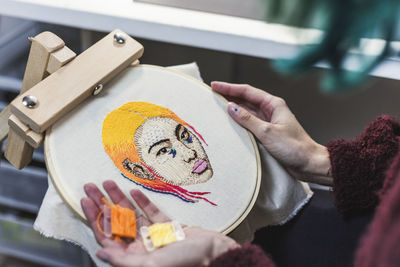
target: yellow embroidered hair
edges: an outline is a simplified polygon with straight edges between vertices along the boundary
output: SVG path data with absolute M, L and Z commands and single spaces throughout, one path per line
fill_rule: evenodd
M 166 108 L 147 102 L 130 102 L 109 113 L 103 121 L 102 138 L 104 148 L 106 152 L 110 157 L 116 166 L 122 173 L 125 177 L 149 190 L 161 193 L 170 194 L 174 195 L 187 202 L 196 202 L 200 199 L 204 200 L 213 205 L 216 205 L 200 195 L 208 194 L 210 192 L 191 192 L 176 185 L 172 185 L 163 181 L 156 173 L 141 160 L 134 140 L 135 134 L 139 127 L 149 119 L 155 117 L 167 117 L 173 119 L 178 123 L 189 127 L 196 133 L 203 142 L 205 142 L 201 135 L 190 125 L 177 116 L 175 113 Z M 131 172 L 124 168 L 124 162 L 127 158 L 131 162 L 139 164 L 143 166 L 154 176 L 153 179 L 144 179 L 136 176 Z
M 116 166 L 126 175 L 130 178 L 131 174 L 125 170 L 122 164 L 124 160 L 128 158 L 132 162 L 141 163 L 135 143 L 134 136 L 137 130 L 147 119 L 155 117 L 168 117 L 183 125 L 188 125 L 174 113 L 167 108 L 146 102 L 130 102 L 109 113 L 106 117 L 103 123 L 102 139 L 105 150 L 111 158 Z

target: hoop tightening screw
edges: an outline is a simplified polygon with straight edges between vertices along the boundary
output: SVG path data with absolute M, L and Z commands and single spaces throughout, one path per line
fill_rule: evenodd
M 31 95 L 26 95 L 28 96 L 24 96 L 22 100 L 23 105 L 29 108 L 33 108 L 37 105 L 38 101 L 36 97 Z
M 99 94 L 102 90 L 103 89 L 103 85 L 102 84 L 98 84 L 94 89 L 93 91 L 93 95 L 95 96 Z
M 126 40 L 125 36 L 122 33 L 118 32 L 114 34 L 114 41 L 118 43 L 119 44 L 124 44 Z

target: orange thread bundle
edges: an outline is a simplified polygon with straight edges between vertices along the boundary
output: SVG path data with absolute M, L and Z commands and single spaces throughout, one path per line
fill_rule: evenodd
M 111 234 L 114 235 L 117 240 L 121 237 L 128 238 L 136 238 L 136 216 L 134 211 L 128 208 L 121 207 L 121 206 L 112 204 L 104 198 L 102 200 L 105 204 L 111 211 L 110 221 L 111 225 Z M 97 221 L 97 227 L 101 233 L 105 234 L 103 230 L 100 225 L 100 218 L 104 213 L 104 209 L 98 214 Z

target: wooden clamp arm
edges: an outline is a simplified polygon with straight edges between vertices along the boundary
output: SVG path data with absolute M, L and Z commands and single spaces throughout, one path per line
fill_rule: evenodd
M 71 62 L 54 73 L 36 85 L 25 93 L 17 97 L 10 105 L 12 113 L 16 115 L 21 121 L 34 131 L 38 133 L 42 133 L 50 126 L 62 116 L 71 110 L 85 99 L 93 94 L 94 88 L 98 85 L 103 85 L 125 68 L 143 55 L 143 46 L 139 43 L 119 30 L 115 30 L 89 48 L 77 57 Z M 23 98 L 28 95 L 36 97 L 38 104 L 33 108 L 29 108 L 23 105 Z M 120 36 L 125 40 L 122 42 L 115 41 L 115 35 Z
M 34 132 L 21 122 L 13 115 L 11 115 L 8 121 L 10 128 L 8 136 L 7 146 L 5 155 L 9 162 L 15 166 L 16 168 L 21 169 L 31 162 L 34 148 L 38 148 L 41 145 L 44 138 L 43 134 L 39 134 Z
M 57 36 L 50 32 L 43 32 L 32 38 L 28 39 L 32 42 L 26 68 L 21 89 L 20 94 L 24 93 L 43 79 L 46 74 L 46 69 L 48 64 L 49 58 L 51 53 L 60 49 L 64 47 L 65 45 L 63 40 Z M 7 121 L 11 113 L 9 106 L 5 107 L 0 114 L 0 141 L 2 141 L 7 137 L 8 133 L 8 125 Z
M 9 118 L 8 122 L 10 129 L 11 131 L 11 129 L 24 139 L 24 141 L 34 148 L 39 148 L 39 147 L 42 143 L 44 139 L 44 135 L 33 131 L 27 126 L 20 121 L 16 116 L 12 114 Z
M 143 55 L 143 46 L 119 30 L 115 30 L 74 59 L 75 54 L 65 46 L 60 46 L 56 49 L 45 49 L 56 45 L 43 45 L 41 59 L 46 62 L 39 66 L 41 71 L 33 71 L 34 82 L 25 81 L 29 76 L 31 55 L 29 57 L 23 84 L 23 89 L 33 85 L 29 90 L 20 94 L 8 107 L 15 116 L 10 117 L 7 113 L 8 123 L 10 127 L 5 157 L 18 169 L 25 167 L 32 159 L 33 148 L 39 146 L 43 140 L 43 132 L 62 116 L 71 110 L 85 99 L 93 94 L 94 88 L 98 85 L 102 86 L 122 70 L 138 60 Z M 30 108 L 23 104 L 24 96 L 34 96 L 37 100 L 37 104 Z M 37 37 L 32 40 L 31 53 L 33 53 L 33 44 Z M 0 115 L 0 135 L 2 132 Z M 51 75 L 42 80 L 47 74 Z M 47 56 L 43 51 L 48 51 Z M 32 56 L 34 61 L 36 57 Z
M 76 57 L 76 54 L 70 49 L 66 46 L 65 46 L 58 50 L 57 50 L 49 55 L 47 65 L 45 70 L 43 67 L 43 62 L 44 58 L 39 58 L 38 64 L 41 68 L 44 73 L 42 75 L 29 72 L 33 64 L 27 64 L 27 72 L 32 75 L 25 74 L 26 81 L 23 85 L 21 92 L 22 93 L 27 91 L 27 87 L 29 86 L 43 77 L 43 75 L 51 74 L 58 70 Z M 43 140 L 44 136 L 40 134 L 34 132 L 27 126 L 20 121 L 16 116 L 12 115 L 10 116 L 11 112 L 9 106 L 7 106 L 0 115 L 0 140 L 3 140 L 7 137 L 9 129 L 8 127 L 15 131 L 26 141 L 34 148 L 38 148 L 41 144 Z M 32 39 L 32 42 L 35 44 L 39 41 Z M 37 62 L 38 58 L 32 59 Z M 53 49 L 48 49 L 53 52 Z M 33 52 L 36 53 L 35 48 Z M 31 63 L 33 61 L 27 61 Z
M 52 53 L 63 48 L 65 45 L 62 39 L 50 32 L 43 32 L 33 38 L 29 38 L 32 44 L 31 45 L 30 51 L 26 68 L 20 93 L 23 93 L 42 80 L 47 74 L 46 70 L 51 52 Z M 32 157 L 33 149 L 30 145 L 26 143 L 20 135 L 12 129 L 9 128 L 8 121 L 11 114 L 10 108 L 8 105 L 0 114 L 0 144 L 8 135 L 7 147 L 5 153 L 6 156 L 12 164 L 18 168 L 25 164 L 29 163 Z
M 53 73 L 73 59 L 77 55 L 69 48 L 65 46 L 60 49 L 50 54 L 47 64 L 46 71 L 49 75 Z M 46 60 L 46 56 L 41 58 L 40 59 L 36 55 L 33 59 L 32 56 L 28 62 L 24 82 L 20 93 L 25 93 L 29 86 L 33 85 L 42 80 L 42 79 L 46 73 L 44 72 L 42 74 L 32 71 L 36 67 L 31 62 L 36 62 L 36 66 L 43 71 L 44 71 L 43 65 Z M 9 105 L 0 112 L 0 150 L 2 142 L 7 137 L 9 130 L 9 123 L 7 123 L 11 113 Z M 43 34 L 48 35 L 47 32 L 39 35 L 34 38 L 30 39 L 33 44 L 31 48 L 31 54 L 34 55 L 38 53 L 37 50 L 42 50 L 40 46 L 36 43 L 43 43 Z M 52 41 L 53 47 L 47 46 L 49 51 L 53 51 L 63 41 L 57 42 Z M 24 131 L 25 127 L 24 129 L 19 129 Z M 49 39 L 48 37 L 45 39 Z

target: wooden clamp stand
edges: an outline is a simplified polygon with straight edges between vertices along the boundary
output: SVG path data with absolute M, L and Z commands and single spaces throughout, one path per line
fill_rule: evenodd
M 143 46 L 120 30 L 115 30 L 78 56 L 67 47 L 59 37 L 49 32 L 44 32 L 30 39 L 32 43 L 20 95 L 15 98 L 0 114 L 0 144 L 8 136 L 5 156 L 12 165 L 19 169 L 23 168 L 31 161 L 34 148 L 38 148 L 43 141 L 45 131 L 59 119 L 88 97 L 100 93 L 104 84 L 114 77 L 125 68 L 136 63 L 143 53 Z

